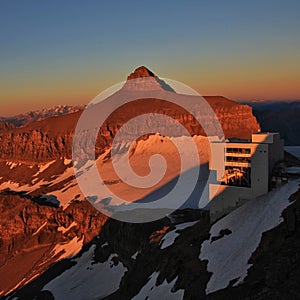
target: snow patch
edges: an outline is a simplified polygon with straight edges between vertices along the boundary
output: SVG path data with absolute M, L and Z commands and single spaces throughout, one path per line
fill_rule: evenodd
M 211 239 L 202 243 L 199 259 L 204 260 L 208 260 L 207 270 L 213 273 L 207 285 L 206 290 L 207 294 L 211 293 L 228 286 L 229 282 L 234 279 L 238 279 L 235 285 L 241 283 L 247 275 L 247 271 L 251 265 L 247 263 L 252 254 L 259 245 L 263 232 L 267 231 L 279 225 L 282 221 L 281 212 L 291 204 L 288 199 L 290 195 L 298 189 L 299 180 L 294 180 L 267 194 L 250 201 L 223 218 L 213 225 L 210 231 L 211 237 L 218 236 L 221 229 L 228 229 L 233 232 L 229 235 L 225 236 L 211 243 Z
M 71 299 L 75 300 L 98 299 L 105 297 L 116 291 L 119 287 L 120 282 L 124 274 L 127 270 L 120 262 L 116 265 L 112 262 L 112 258 L 117 255 L 113 253 L 105 263 L 92 263 L 95 248 L 95 244 L 91 248 L 80 257 L 75 259 L 77 264 L 60 275 L 46 285 L 42 290 L 49 290 L 54 296 L 56 300 L 60 300 Z
M 102 246 L 101 244 L 101 248 L 103 248 L 109 245 L 108 242 L 105 242 Z
M 18 192 L 23 192 L 21 191 L 28 192 L 35 191 L 36 187 L 29 186 L 28 184 L 24 185 L 21 185 L 18 183 L 10 181 L 6 181 L 8 182 L 2 182 L 4 183 L 0 184 L 0 191 L 2 191 L 6 189 L 9 189 Z
M 11 162 L 9 165 L 10 165 L 10 169 L 12 169 L 18 166 L 20 164 Z
M 64 186 L 59 190 L 53 191 L 46 194 L 45 196 L 53 196 L 57 198 L 60 203 L 60 207 L 61 205 L 65 210 L 70 203 L 70 202 L 76 198 L 77 200 L 84 199 L 84 197 L 75 179 L 73 179 L 70 181 Z M 77 197 L 79 194 L 79 198 Z
M 161 243 L 161 249 L 164 249 L 168 247 L 173 244 L 175 240 L 180 234 L 178 231 L 191 227 L 197 223 L 199 221 L 192 221 L 194 222 L 181 223 L 183 224 L 176 225 L 176 227 L 171 231 L 167 232 L 167 233 L 164 237 Z
M 300 175 L 300 167 L 288 167 L 287 169 L 286 167 L 286 171 L 288 174 L 299 175 Z
M 164 281 L 161 285 L 157 286 L 156 287 L 156 282 L 159 275 L 159 273 L 155 272 L 150 276 L 150 280 L 147 283 L 136 296 L 132 298 L 132 300 L 136 300 L 145 299 L 149 300 L 153 299 L 154 300 L 161 299 L 170 300 L 183 299 L 184 291 L 185 290 L 179 290 L 175 292 L 171 292 L 177 279 L 177 276 L 172 282 L 168 283 L 165 279 Z
M 72 161 L 72 159 L 68 159 L 64 158 L 64 163 L 65 165 L 69 165 Z
M 49 168 L 49 166 L 53 164 L 54 162 L 55 164 L 55 160 L 54 160 L 50 162 L 49 163 L 40 165 L 38 166 L 39 168 L 38 172 L 33 175 L 32 177 L 36 177 L 43 172 L 48 168 Z
M 72 227 L 77 226 L 77 223 L 74 221 L 66 228 L 62 226 L 58 227 L 58 229 L 56 229 L 64 234 L 69 231 Z
M 70 258 L 75 256 L 82 249 L 83 243 L 84 238 L 80 239 L 78 237 L 74 237 L 70 242 L 63 244 L 58 244 L 54 247 L 53 252 L 53 257 L 59 254 L 59 253 L 63 253 L 59 256 L 59 260 L 66 258 Z
M 33 236 L 37 235 L 46 225 L 47 223 L 47 221 L 43 223 L 32 235 Z

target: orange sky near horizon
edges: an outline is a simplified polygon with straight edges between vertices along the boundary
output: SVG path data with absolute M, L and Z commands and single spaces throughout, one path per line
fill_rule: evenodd
M 244 2 L 230 0 L 225 2 L 205 1 L 181 1 L 175 2 L 170 0 L 145 2 L 132 0 L 122 2 L 114 0 L 104 2 L 91 0 L 88 6 L 84 2 L 74 1 L 70 3 L 55 0 L 51 1 L 16 2 L 10 1 L 0 3 L 0 116 L 7 116 L 60 104 L 86 104 L 102 91 L 124 80 L 135 68 L 144 65 L 160 77 L 172 79 L 190 86 L 202 95 L 221 95 L 237 101 L 248 100 L 300 100 L 300 95 L 300 0 L 256 0 Z
M 200 73 L 191 75 L 191 70 L 184 70 L 179 74 L 173 74 L 167 70 L 161 70 L 160 72 L 155 68 L 148 67 L 154 72 L 160 76 L 182 82 L 194 89 L 202 95 L 221 95 L 237 101 L 250 100 L 300 100 L 300 87 L 299 83 L 300 73 L 299 69 L 292 69 L 288 70 L 278 67 L 272 70 L 267 69 L 263 66 L 255 68 L 256 67 L 248 68 L 244 70 L 234 66 L 230 69 L 217 70 L 201 71 L 197 68 Z M 116 79 L 112 74 L 109 76 L 98 74 L 93 74 L 82 72 L 72 78 L 59 78 L 59 75 L 51 77 L 25 78 L 21 84 L 17 84 L 13 87 L 9 88 L 9 83 L 16 82 L 16 80 L 7 83 L 7 89 L 1 89 L 0 93 L 1 111 L 0 116 L 8 116 L 33 110 L 44 108 L 55 105 L 66 104 L 70 105 L 85 104 L 89 103 L 94 97 L 107 88 L 126 79 L 127 75 L 137 66 L 134 66 L 124 74 L 116 71 Z

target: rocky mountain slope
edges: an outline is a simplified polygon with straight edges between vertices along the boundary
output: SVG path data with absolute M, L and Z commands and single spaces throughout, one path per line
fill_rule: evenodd
M 32 278 L 38 276 L 56 261 L 60 260 L 67 257 L 72 257 L 80 251 L 83 244 L 90 242 L 93 237 L 99 233 L 107 218 L 96 210 L 86 201 L 73 201 L 66 209 L 45 205 L 38 204 L 39 197 L 34 198 L 17 193 L 9 191 L 1 193 L 0 206 L 1 217 L 0 224 L 1 231 L 0 236 L 0 296 L 15 288 L 24 284 Z
M 102 229 L 101 233 L 74 258 L 59 262 L 34 281 L 11 295 L 8 299 L 64 299 L 68 298 L 77 299 L 235 299 L 296 299 L 299 292 L 299 230 L 300 226 L 299 211 L 300 196 L 298 180 L 290 182 L 274 191 L 249 203 L 247 208 L 242 206 L 211 226 L 209 222 L 208 213 L 200 210 L 183 210 L 175 212 L 169 217 L 152 223 L 136 224 L 123 223 L 115 220 L 108 220 Z M 251 235 L 240 234 L 246 227 L 251 231 Z M 275 208 L 277 214 L 273 214 Z M 253 238 L 257 240 L 254 244 Z
M 66 257 L 75 255 L 81 248 L 100 232 L 107 218 L 90 205 L 82 193 L 75 179 L 71 160 L 65 158 L 42 164 L 37 164 L 6 162 L 0 162 L 1 175 L 0 180 L 0 202 L 2 218 L 0 224 L 0 274 L 7 274 L 6 279 L 0 283 L 0 293 L 5 294 L 12 289 L 25 284 L 43 272 L 53 263 Z M 131 190 L 111 170 L 111 163 L 107 158 L 107 154 L 100 156 L 98 161 L 105 176 L 105 180 L 113 191 L 115 190 L 125 198 L 131 201 L 140 199 L 150 193 L 160 193 L 159 188 L 164 186 L 181 172 L 175 160 L 176 153 L 171 139 L 157 135 L 151 135 L 136 143 L 132 160 L 133 166 L 137 172 L 145 172 L 145 163 L 150 155 L 160 153 L 165 157 L 169 165 L 168 171 L 161 182 L 150 189 Z M 192 138 L 198 146 L 201 162 L 208 162 L 208 140 L 204 137 L 196 136 Z M 190 149 L 185 149 L 187 156 Z M 103 194 L 103 198 L 107 197 Z
M 126 223 L 106 218 L 81 197 L 72 177 L 70 161 L 64 159 L 44 165 L 28 166 L 21 164 L 5 164 L 1 166 L 10 180 L 1 184 L 0 188 L 9 188 L 1 192 L 1 218 L 0 272 L 2 280 L 0 285 L 2 294 L 6 294 L 11 290 L 20 289 L 16 293 L 12 292 L 10 299 L 52 299 L 52 293 L 58 299 L 103 299 L 139 299 L 165 297 L 172 299 L 222 299 L 222 295 L 236 293 L 242 295 L 239 299 L 251 292 L 251 285 L 255 285 L 256 293 L 262 293 L 261 287 L 264 283 L 250 282 L 250 287 L 244 285 L 247 280 L 247 269 L 260 268 L 250 260 L 251 253 L 268 250 L 273 247 L 272 239 L 259 241 L 262 233 L 282 224 L 281 212 L 292 205 L 288 200 L 298 201 L 299 192 L 290 197 L 296 190 L 300 180 L 291 181 L 286 185 L 240 208 L 210 227 L 208 211 L 186 209 L 177 211 L 169 217 L 150 223 L 136 224 Z M 290 228 L 279 243 L 285 242 L 291 232 L 297 233 L 297 210 L 285 214 Z M 135 152 L 143 154 L 156 140 L 162 149 L 160 136 L 155 135 L 142 142 Z M 199 145 L 203 145 L 204 137 L 199 138 Z M 230 289 L 238 280 L 241 284 Z M 295 243 L 293 234 L 289 243 Z M 82 249 L 77 258 L 71 258 Z M 31 178 L 31 185 L 25 178 Z M 299 251 L 296 244 L 293 251 Z M 262 243 L 266 246 L 259 250 Z M 265 276 L 273 276 L 269 272 Z

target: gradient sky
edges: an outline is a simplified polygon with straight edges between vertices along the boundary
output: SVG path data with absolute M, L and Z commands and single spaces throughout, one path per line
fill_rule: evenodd
M 180 81 L 190 86 L 203 95 L 223 95 L 236 100 L 267 99 L 300 99 L 300 0 L 286 0 L 218 1 L 198 0 L 124 1 L 118 0 L 100 1 L 42 1 L 0 0 L 0 100 L 1 108 L 0 117 L 57 104 L 78 104 L 87 103 L 102 90 L 126 79 L 127 75 L 140 65 L 145 65 L 160 76 Z

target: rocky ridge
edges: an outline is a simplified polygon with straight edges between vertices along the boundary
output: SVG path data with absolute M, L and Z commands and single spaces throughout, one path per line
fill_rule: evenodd
M 252 264 L 243 283 L 233 287 L 235 279 L 224 289 L 206 295 L 205 288 L 212 274 L 207 271 L 207 261 L 199 260 L 199 252 L 203 241 L 210 239 L 210 227 L 208 215 L 206 211 L 186 210 L 178 211 L 170 217 L 155 222 L 142 224 L 132 224 L 109 220 L 103 227 L 99 236 L 86 245 L 77 258 L 58 263 L 48 270 L 41 276 L 15 293 L 9 298 L 18 297 L 22 299 L 52 299 L 58 295 L 65 295 L 74 296 L 74 292 L 60 288 L 59 284 L 64 278 L 70 283 L 67 287 L 77 289 L 76 282 L 76 277 L 71 277 L 75 283 L 70 282 L 70 277 L 76 274 L 75 270 L 83 272 L 84 268 L 80 269 L 83 258 L 90 250 L 92 254 L 91 264 L 88 268 L 89 278 L 93 279 L 93 272 L 97 272 L 97 267 L 110 260 L 112 271 L 120 265 L 125 266 L 125 271 L 122 275 L 115 291 L 105 296 L 98 296 L 99 299 L 143 299 L 143 290 L 147 289 L 148 295 L 167 297 L 171 299 L 213 299 L 297 299 L 299 292 L 299 230 L 300 226 L 299 211 L 300 195 L 299 190 L 290 197 L 291 204 L 282 212 L 283 222 L 263 234 L 259 246 L 248 261 Z M 177 231 L 177 236 L 172 242 L 165 245 L 167 236 Z M 184 225 L 181 230 L 175 230 L 180 224 Z M 83 281 L 78 281 L 83 285 Z M 85 291 L 87 296 L 89 291 Z
M 50 117 L 21 127 L 0 132 L 0 159 L 14 161 L 18 162 L 22 161 L 33 162 L 46 162 L 63 157 L 70 159 L 72 155 L 72 141 L 77 122 L 83 110 L 78 110 L 77 112 L 59 116 Z M 206 135 L 203 126 L 213 126 L 213 117 L 207 113 L 202 116 L 202 127 L 192 115 L 181 107 L 164 100 L 156 99 L 141 99 L 129 103 L 120 107 L 110 116 L 105 121 L 99 132 L 96 148 L 96 155 L 100 155 L 111 146 L 113 139 L 120 127 L 131 118 L 138 116 L 144 113 L 158 113 L 168 115 L 185 126 L 191 135 Z M 204 97 L 215 113 L 224 132 L 226 138 L 236 137 L 241 138 L 250 138 L 251 134 L 258 131 L 260 127 L 255 117 L 253 116 L 251 107 L 247 105 L 242 105 L 221 96 L 209 96 Z M 126 90 L 135 79 L 143 80 L 145 76 L 149 77 L 154 80 L 153 86 L 157 89 L 173 93 L 172 89 L 145 67 L 141 67 L 128 76 L 128 80 L 121 92 Z M 151 128 L 151 122 L 146 122 L 142 125 L 147 132 L 152 133 Z M 167 122 L 164 126 L 172 130 L 172 125 Z M 136 82 L 135 86 L 130 88 L 136 89 Z M 199 106 L 199 113 L 202 108 Z M 176 136 L 175 130 L 173 135 Z

